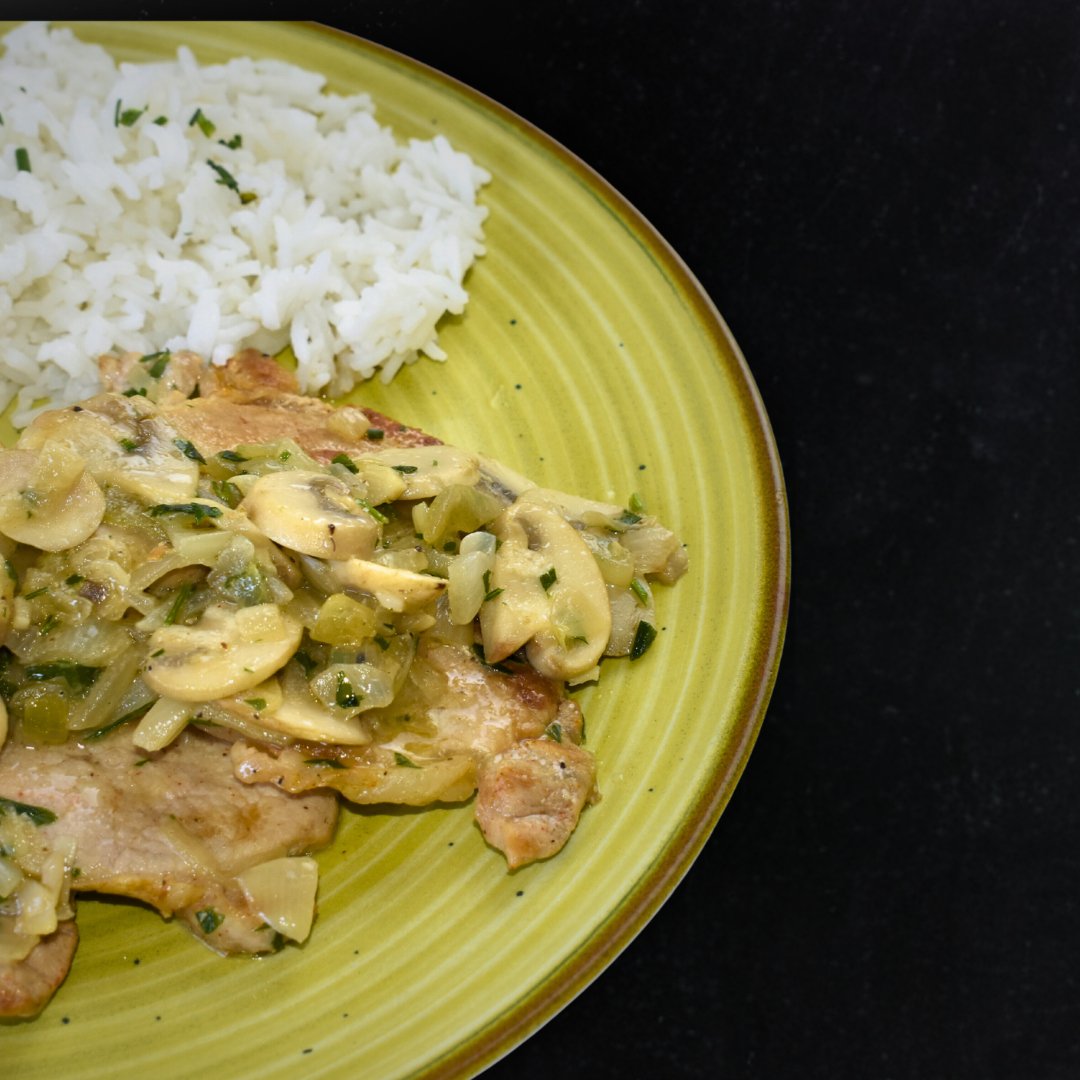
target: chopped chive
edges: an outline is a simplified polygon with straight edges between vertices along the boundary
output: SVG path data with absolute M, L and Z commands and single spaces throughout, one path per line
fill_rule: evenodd
M 195 917 L 198 924 L 203 933 L 209 935 L 218 929 L 224 920 L 224 916 L 212 908 L 207 908 L 196 912 Z
M 205 519 L 213 519 L 221 517 L 223 512 L 219 507 L 192 502 L 184 504 L 158 504 L 149 508 L 148 513 L 153 517 L 176 514 L 185 514 L 193 517 L 195 524 L 199 524 Z
M 656 628 L 644 621 L 639 621 L 630 651 L 630 659 L 635 660 L 640 658 L 648 649 L 656 638 Z
M 540 583 L 545 591 L 548 591 L 552 585 L 556 582 L 557 578 L 556 568 L 553 566 L 538 578 Z
M 345 708 L 352 708 L 360 705 L 360 697 L 353 688 L 350 682 L 346 679 L 344 675 L 339 673 L 338 680 L 338 684 L 335 697 L 336 704 L 340 707 Z
M 629 587 L 642 606 L 648 606 L 649 602 L 649 594 L 643 582 L 639 578 L 634 578 L 631 582 Z
M 49 591 L 48 587 L 42 587 L 25 594 L 24 595 L 23 599 L 30 600 L 37 598 L 48 593 Z
M 193 585 L 189 582 L 185 582 L 179 589 L 165 617 L 164 625 L 173 625 L 177 620 L 192 591 Z
M 634 513 L 639 515 L 645 513 L 645 505 L 639 493 L 631 493 L 628 504 L 629 510 Z
M 164 115 L 160 115 L 153 120 L 153 124 L 157 126 L 163 126 L 167 123 L 167 119 Z
M 188 440 L 177 437 L 174 441 L 174 445 L 188 458 L 202 464 L 206 463 L 205 459 L 192 443 Z
M 242 143 L 242 136 L 238 133 L 228 140 L 221 139 L 217 140 L 220 144 L 230 149 L 237 149 L 241 147 Z
M 132 127 L 143 113 L 146 111 L 146 108 L 140 109 L 133 108 L 121 111 L 121 102 L 118 98 L 114 112 L 114 126 L 119 126 Z
M 130 388 L 124 391 L 123 392 L 123 396 L 129 397 L 140 396 L 146 397 L 147 391 L 145 387 L 139 388 Z
M 24 148 L 20 147 L 15 150 L 15 155 L 16 167 L 18 171 L 27 172 L 31 172 L 31 166 L 28 151 Z
M 374 519 L 381 524 L 388 524 L 389 518 L 365 499 L 357 498 L 356 503 L 369 514 Z
M 58 615 L 54 614 L 50 614 L 43 622 L 39 630 L 39 636 L 46 636 L 54 630 L 59 624 L 60 620 Z
M 403 474 L 410 474 L 414 473 L 418 470 L 418 466 L 406 465 L 395 465 L 391 467 L 396 471 L 397 471 Z
M 212 480 L 211 486 L 215 496 L 232 509 L 238 505 L 242 498 L 242 494 L 237 486 L 231 482 L 226 480 Z
M 72 689 L 84 689 L 92 684 L 99 674 L 99 668 L 81 664 L 66 659 L 37 664 L 28 665 L 24 672 L 28 679 L 36 681 L 63 678 Z
M 370 440 L 378 441 L 383 439 L 385 433 L 383 429 L 373 427 L 366 430 L 365 437 Z
M 127 723 L 140 719 L 149 711 L 153 704 L 152 700 L 132 710 L 82 737 L 82 741 L 96 741 Z
M 224 461 L 235 463 L 242 463 L 249 460 L 234 450 L 224 450 L 218 452 L 216 456 Z
M 139 362 L 151 365 L 148 370 L 149 377 L 156 379 L 160 377 L 164 372 L 171 358 L 171 353 L 168 349 L 145 355 L 140 358 Z
M 216 125 L 205 116 L 200 108 L 197 108 L 190 119 L 188 125 L 189 127 L 197 125 L 203 134 L 207 137 L 212 136 L 216 129 Z
M 38 826 L 50 824 L 56 821 L 57 817 L 55 813 L 45 808 L 20 802 L 0 796 L 0 812 L 7 811 L 26 817 Z
M 351 458 L 343 452 L 338 454 L 331 459 L 332 463 L 344 466 L 350 473 L 357 474 L 359 470 Z

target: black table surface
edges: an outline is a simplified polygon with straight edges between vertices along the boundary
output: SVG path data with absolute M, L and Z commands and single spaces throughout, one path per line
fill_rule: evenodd
M 398 0 L 392 4 L 342 1 L 321 20 L 422 60 L 499 100 L 577 153 L 628 198 L 678 251 L 728 320 L 761 389 L 786 471 L 793 541 L 793 586 L 787 641 L 771 704 L 747 770 L 710 840 L 680 886 L 627 950 L 560 1014 L 488 1072 L 493 1077 L 1059 1078 L 1080 1076 L 1078 753 L 1080 746 L 1080 504 L 1076 492 L 1080 398 L 1080 7 L 1073 2 L 777 0 L 502 1 Z M 260 12 L 276 18 L 297 13 L 270 0 Z M 132 13 L 158 18 L 164 7 L 150 3 Z

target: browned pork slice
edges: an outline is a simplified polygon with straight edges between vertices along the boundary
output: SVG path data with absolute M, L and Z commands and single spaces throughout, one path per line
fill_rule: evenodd
M 595 764 L 592 754 L 569 742 L 560 743 L 547 739 L 528 739 L 484 760 L 480 769 L 476 814 L 478 823 L 487 840 L 504 853 L 510 869 L 553 855 L 563 847 L 576 826 L 580 815 L 594 788 Z
M 579 705 L 563 696 L 561 687 L 523 664 L 489 666 L 467 647 L 422 638 L 405 686 L 391 708 L 372 712 L 373 727 L 391 737 L 362 747 L 320 747 L 309 745 L 279 751 L 238 741 L 231 750 L 237 777 L 247 783 L 271 784 L 293 793 L 329 786 L 356 803 L 398 802 L 415 805 L 464 801 L 480 787 L 474 814 L 487 841 L 506 854 L 510 868 L 555 854 L 568 840 L 586 803 L 596 800 L 594 757 L 579 745 L 583 725 Z M 552 755 L 557 763 L 543 767 Z
M 35 1016 L 43 1009 L 68 974 L 78 941 L 78 935 L 74 919 L 60 921 L 56 930 L 38 943 L 24 960 L 14 964 L 0 963 L 0 1018 L 25 1019 Z
M 203 454 L 211 454 L 240 445 L 266 443 L 287 438 L 296 442 L 314 459 L 326 462 L 342 452 L 355 452 L 358 447 L 417 446 L 438 444 L 439 440 L 370 409 L 353 406 L 335 406 L 325 400 L 300 395 L 295 377 L 271 358 L 249 349 L 230 359 L 225 366 L 206 368 L 198 382 L 199 397 L 171 396 L 162 403 L 162 414 L 179 433 L 198 447 Z M 116 376 L 116 387 L 123 387 L 123 376 Z
M 223 953 L 259 953 L 274 949 L 274 936 L 250 903 L 235 876 L 256 865 L 283 856 L 309 853 L 326 846 L 332 839 L 339 804 L 330 792 L 293 796 L 269 786 L 249 787 L 235 782 L 227 743 L 190 729 L 164 750 L 149 754 L 134 747 L 128 731 L 120 730 L 100 741 L 28 748 L 10 739 L 0 752 L 0 796 L 52 810 L 57 821 L 40 826 L 43 835 L 75 840 L 77 874 L 72 888 L 135 898 L 152 906 L 166 916 L 176 915 L 212 948 Z

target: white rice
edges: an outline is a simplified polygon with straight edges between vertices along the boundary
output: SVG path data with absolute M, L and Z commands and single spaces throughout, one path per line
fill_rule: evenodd
M 0 76 L 0 409 L 17 394 L 16 425 L 32 416 L 34 402 L 67 403 L 98 390 L 95 357 L 104 352 L 192 349 L 221 363 L 243 346 L 275 353 L 291 343 L 303 391 L 341 393 L 378 372 L 385 381 L 421 354 L 441 361 L 436 325 L 446 312 L 461 313 L 466 303 L 465 274 L 483 250 L 484 209 L 477 192 L 491 177 L 443 137 L 402 142 L 377 122 L 369 95 L 331 95 L 322 76 L 282 62 L 244 58 L 204 67 L 182 46 L 168 63 L 118 64 L 102 48 L 81 42 L 69 31 L 29 22 L 6 34 Z M 192 120 L 197 110 L 215 126 L 208 135 Z

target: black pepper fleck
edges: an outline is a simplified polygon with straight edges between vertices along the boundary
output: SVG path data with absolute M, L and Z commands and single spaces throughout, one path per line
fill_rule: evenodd
M 516 896 L 520 897 L 524 895 L 524 890 L 519 890 L 516 892 Z
M 65 1025 L 69 1024 L 70 1022 L 70 1018 L 66 1016 L 65 1016 L 61 1018 L 61 1023 Z

